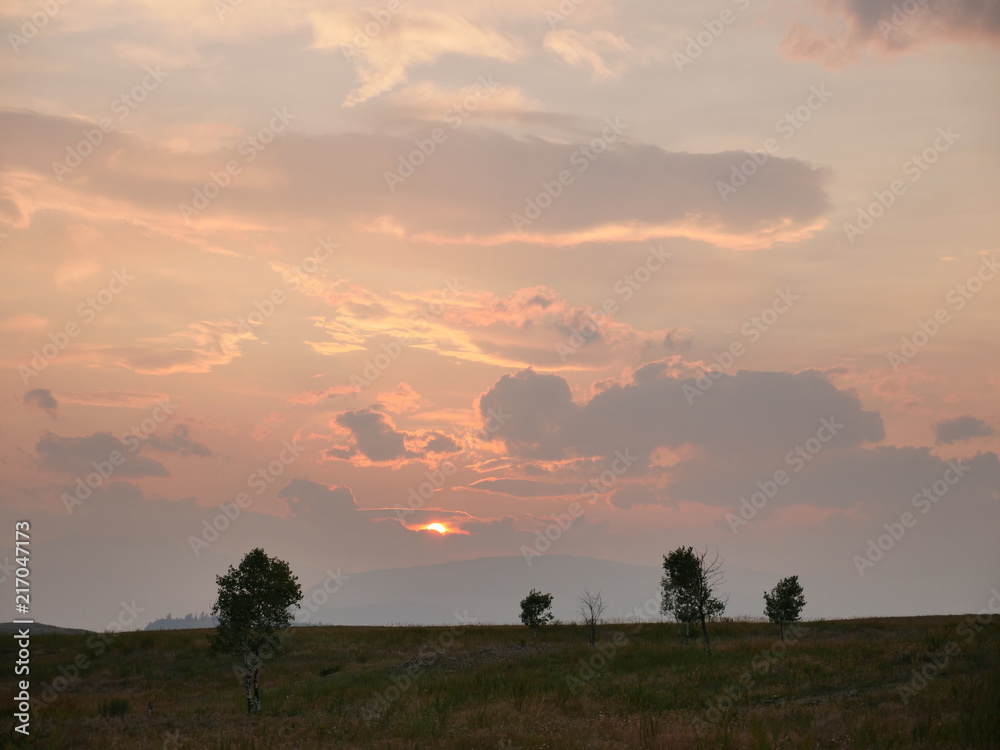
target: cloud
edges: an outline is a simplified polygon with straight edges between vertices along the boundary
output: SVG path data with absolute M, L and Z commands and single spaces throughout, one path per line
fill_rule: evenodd
M 501 493 L 517 497 L 528 498 L 549 497 L 579 495 L 585 494 L 588 490 L 580 483 L 560 483 L 526 479 L 499 477 L 492 477 L 478 480 L 468 485 L 468 489 Z
M 295 220 L 322 225 L 341 222 L 358 232 L 393 236 L 431 244 L 492 245 L 515 242 L 554 246 L 604 241 L 645 241 L 652 238 L 685 237 L 735 249 L 758 249 L 809 237 L 823 226 L 828 203 L 824 185 L 829 171 L 793 158 L 772 157 L 738 193 L 722 201 L 717 185 L 730 179 L 732 168 L 750 157 L 747 152 L 681 153 L 627 141 L 629 123 L 613 120 L 604 131 L 618 138 L 606 149 L 587 140 L 568 143 L 468 129 L 452 130 L 427 159 L 408 136 L 363 134 L 281 135 L 255 157 L 253 169 L 241 174 L 190 224 L 178 213 L 179 203 L 193 200 L 194 189 L 237 154 L 235 147 L 207 153 L 172 152 L 113 131 L 99 150 L 60 184 L 52 175 L 52 154 L 79 140 L 84 121 L 0 111 L 0 126 L 7 135 L 0 147 L 0 169 L 27 226 L 39 212 L 55 211 L 115 219 L 125 210 L 134 223 L 207 249 L 216 246 L 205 238 L 205 232 L 283 228 Z M 168 339 L 121 351 L 125 364 L 136 361 L 142 372 L 203 371 L 236 355 L 209 357 L 202 348 L 225 334 L 218 323 L 195 326 Z M 399 172 L 413 153 L 419 153 L 422 166 L 399 185 Z M 551 199 L 561 173 L 568 183 Z
M 995 434 L 995 430 L 986 422 L 971 415 L 965 415 L 949 420 L 944 420 L 933 425 L 936 445 L 949 444 L 981 437 L 989 437 Z
M 527 370 L 503 376 L 479 398 L 479 410 L 484 422 L 492 411 L 511 415 L 490 437 L 503 442 L 508 452 L 519 457 L 557 459 L 575 456 L 613 456 L 616 451 L 632 451 L 645 464 L 658 447 L 679 448 L 689 445 L 728 457 L 727 461 L 753 461 L 781 454 L 817 432 L 821 419 L 832 418 L 843 425 L 833 440 L 841 447 L 884 439 L 883 425 L 878 413 L 865 411 L 857 397 L 836 388 L 824 375 L 813 370 L 797 373 L 741 371 L 732 376 L 720 373 L 708 391 L 700 392 L 695 378 L 669 375 L 648 367 L 637 370 L 630 383 L 610 386 L 582 405 L 574 402 L 567 381 L 561 376 Z
M 642 59 L 640 54 L 624 38 L 605 30 L 594 30 L 587 33 L 572 29 L 561 29 L 548 32 L 543 41 L 543 48 L 570 66 L 579 67 L 589 71 L 595 81 L 607 81 L 619 78 L 631 67 Z
M 138 340 L 135 344 L 97 348 L 92 353 L 98 357 L 140 374 L 161 375 L 180 373 L 208 373 L 215 367 L 228 364 L 241 355 L 240 343 L 256 339 L 254 334 L 238 323 L 225 321 L 202 321 L 191 324 L 185 329 L 160 337 L 150 337 Z
M 62 437 L 47 431 L 35 446 L 43 467 L 58 472 L 78 476 L 84 476 L 99 470 L 98 466 L 113 466 L 114 476 L 131 478 L 148 477 L 165 477 L 171 475 L 166 467 L 157 461 L 133 453 L 140 444 L 132 437 L 128 446 L 108 432 L 99 432 L 85 437 Z M 111 460 L 116 452 L 125 458 L 124 462 L 114 467 Z
M 285 501 L 293 518 L 323 515 L 344 518 L 356 517 L 357 503 L 351 490 L 346 487 L 335 487 L 305 479 L 293 479 L 281 490 L 276 494 L 278 498 Z
M 611 495 L 609 499 L 610 504 L 616 507 L 624 509 L 640 506 L 645 506 L 658 505 L 660 502 L 655 493 L 647 487 L 643 485 L 634 483 L 629 483 L 615 490 Z
M 495 31 L 475 24 L 456 14 L 409 7 L 404 14 L 393 15 L 383 10 L 384 22 L 373 21 L 372 15 L 359 11 L 315 11 L 309 17 L 313 32 L 313 48 L 342 53 L 354 67 L 361 84 L 344 99 L 344 106 L 350 107 L 372 98 L 405 82 L 410 68 L 434 63 L 444 55 L 455 55 L 508 62 L 514 61 L 523 54 L 522 44 Z M 376 34 L 366 32 L 377 28 Z
M 215 454 L 205 445 L 190 438 L 188 425 L 178 423 L 171 431 L 167 437 L 161 437 L 157 435 L 151 435 L 148 439 L 148 444 L 151 449 L 169 453 L 176 453 L 182 456 L 192 456 L 207 457 Z
M 1000 4 L 986 0 L 914 0 L 906 4 L 894 0 L 822 0 L 815 4 L 822 9 L 834 31 L 819 31 L 796 21 L 780 45 L 781 52 L 793 58 L 816 61 L 829 68 L 839 68 L 859 61 L 864 51 L 870 49 L 878 54 L 890 55 L 920 50 L 934 42 L 984 42 L 995 45 L 1000 43 Z
M 415 457 L 417 454 L 407 450 L 405 443 L 406 434 L 396 430 L 387 416 L 368 408 L 344 412 L 336 416 L 335 421 L 350 431 L 355 441 L 355 449 L 371 461 L 380 462 L 392 461 L 402 458 Z M 342 453 L 337 457 L 349 457 Z
M 431 431 L 424 436 L 427 440 L 423 447 L 423 453 L 432 453 L 447 454 L 460 452 L 464 448 L 461 444 L 451 437 L 441 433 Z
M 25 393 L 22 400 L 25 405 L 36 407 L 45 411 L 52 415 L 58 410 L 59 404 L 49 389 L 34 389 Z
M 88 391 L 84 392 L 71 392 L 61 393 L 60 397 L 63 402 L 91 406 L 126 408 L 132 409 L 139 408 L 151 408 L 167 399 L 169 394 L 164 393 L 129 391 Z
M 408 383 L 400 382 L 395 391 L 380 393 L 376 396 L 377 406 L 393 413 L 400 414 L 416 410 L 425 401 Z
M 599 310 L 567 304 L 555 291 L 543 286 L 525 287 L 503 294 L 466 288 L 443 301 L 440 289 L 413 293 L 380 295 L 370 290 L 336 284 L 315 290 L 313 295 L 338 308 L 336 314 L 313 318 L 330 340 L 309 343 L 316 352 L 330 356 L 368 350 L 380 355 L 380 343 L 391 349 L 403 342 L 410 347 L 436 352 L 444 356 L 509 368 L 535 365 L 554 368 L 595 369 L 606 367 L 609 359 L 629 360 L 638 352 L 670 350 L 680 332 L 667 330 L 639 331 Z M 376 397 L 390 412 L 410 403 L 413 397 L 400 392 Z M 322 392 L 312 392 L 295 397 L 308 402 L 319 399 Z

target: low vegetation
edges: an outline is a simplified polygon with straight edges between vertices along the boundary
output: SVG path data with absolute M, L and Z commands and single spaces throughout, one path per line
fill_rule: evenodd
M 37 700 L 80 654 L 90 655 L 90 665 L 51 702 L 38 710 L 27 746 L 42 748 L 208 748 L 214 750 L 259 750 L 325 748 L 539 748 L 575 750 L 582 748 L 850 748 L 938 750 L 1000 747 L 1000 624 L 970 625 L 964 615 L 809 622 L 787 625 L 784 643 L 770 622 L 712 622 L 713 654 L 679 640 L 675 623 L 601 623 L 592 648 L 585 625 L 548 624 L 533 639 L 523 626 L 382 627 L 314 627 L 293 629 L 283 640 L 281 657 L 263 664 L 261 713 L 247 717 L 240 658 L 211 653 L 208 630 L 133 632 L 112 636 L 99 656 L 92 649 L 94 635 L 42 634 L 33 640 L 32 691 Z M 15 740 L 8 730 L 0 744 L 11 747 Z M 9 703 L 9 680 L 0 690 Z

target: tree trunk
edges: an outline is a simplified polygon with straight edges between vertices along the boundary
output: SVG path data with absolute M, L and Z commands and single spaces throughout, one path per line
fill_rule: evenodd
M 251 675 L 249 651 L 245 649 L 244 654 L 244 682 L 247 704 L 247 711 L 248 715 L 252 714 L 253 710 L 251 683 L 252 678 Z
M 700 617 L 700 620 L 706 648 L 708 653 L 712 653 L 711 645 L 704 616 Z
M 253 689 L 255 710 L 258 714 L 260 711 L 259 681 L 260 662 L 258 660 L 254 667 Z
M 781 635 L 782 640 L 783 642 L 785 641 L 784 630 L 784 624 L 783 622 L 779 622 L 779 627 Z

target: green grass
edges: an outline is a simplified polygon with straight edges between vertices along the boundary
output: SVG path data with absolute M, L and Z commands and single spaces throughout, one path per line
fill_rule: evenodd
M 608 624 L 601 627 L 597 650 L 588 646 L 582 625 L 548 625 L 534 639 L 523 626 L 470 626 L 456 635 L 447 627 L 317 627 L 292 630 L 279 657 L 266 663 L 261 675 L 262 715 L 247 718 L 241 684 L 232 669 L 237 659 L 208 652 L 208 630 L 139 632 L 103 637 L 90 634 L 40 634 L 32 636 L 32 693 L 36 709 L 29 741 L 5 732 L 0 747 L 16 744 L 42 748 L 202 748 L 236 750 L 283 748 L 630 748 L 824 748 L 931 749 L 1000 748 L 1000 624 L 961 629 L 965 616 L 811 622 L 783 647 L 774 627 L 766 623 L 728 622 L 711 625 L 715 654 L 707 655 L 696 640 L 684 648 L 671 624 Z M 905 699 L 901 691 L 921 668 L 932 678 Z M 42 687 L 64 679 L 55 701 Z M 12 682 L 4 681 L 0 696 L 12 706 Z M 13 661 L 12 644 L 3 643 L 4 657 Z M 73 680 L 74 660 L 85 665 Z

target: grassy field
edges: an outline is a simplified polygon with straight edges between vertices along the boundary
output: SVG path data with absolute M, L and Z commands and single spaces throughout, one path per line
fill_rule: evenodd
M 262 714 L 249 718 L 233 658 L 209 654 L 206 630 L 141 632 L 103 635 L 40 634 L 32 638 L 32 690 L 36 711 L 29 741 L 6 731 L 2 744 L 46 748 L 209 748 L 215 750 L 282 748 L 807 748 L 1000 748 L 1000 625 L 962 616 L 813 621 L 796 627 L 783 647 L 773 625 L 750 622 L 718 622 L 711 627 L 715 652 L 708 656 L 697 641 L 685 648 L 671 624 L 603 624 L 595 649 L 588 645 L 582 625 L 548 625 L 533 639 L 526 628 L 509 626 L 403 627 L 319 627 L 294 629 L 262 671 Z M 4 703 L 12 705 L 11 682 L 3 681 Z M 13 663 L 13 646 L 4 639 L 5 663 Z

